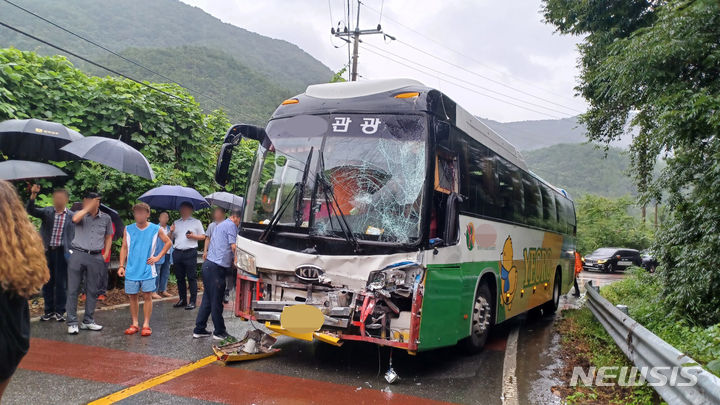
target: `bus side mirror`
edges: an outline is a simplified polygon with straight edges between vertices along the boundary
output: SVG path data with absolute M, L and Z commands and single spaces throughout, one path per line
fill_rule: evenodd
M 436 142 L 440 142 L 449 140 L 450 135 L 450 124 L 444 121 L 435 121 L 434 129 Z
M 224 143 L 221 148 L 216 167 L 215 174 L 215 180 L 218 184 L 224 188 L 228 181 L 229 173 L 229 169 L 230 161 L 232 157 L 232 153 L 234 145 L 230 143 Z
M 271 144 L 270 140 L 264 128 L 247 124 L 236 124 L 229 129 L 224 139 L 224 143 L 230 143 L 234 145 L 238 144 L 242 138 L 255 140 L 261 143 L 263 147 L 268 148 Z
M 244 124 L 237 124 L 229 128 L 223 142 L 216 166 L 215 175 L 215 181 L 224 188 L 228 181 L 230 161 L 232 157 L 232 153 L 234 146 L 238 145 L 243 138 L 259 141 L 263 147 L 267 149 L 271 146 L 271 142 L 264 128 L 252 125 Z

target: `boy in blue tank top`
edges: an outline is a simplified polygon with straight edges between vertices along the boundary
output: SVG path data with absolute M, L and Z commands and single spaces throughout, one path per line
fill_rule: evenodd
M 150 336 L 152 332 L 149 323 L 152 311 L 152 294 L 156 289 L 156 278 L 158 274 L 156 267 L 156 263 L 163 258 L 172 245 L 171 240 L 158 225 L 148 222 L 150 215 L 150 206 L 145 203 L 134 204 L 132 211 L 136 222 L 126 227 L 121 248 L 118 275 L 125 278 L 125 291 L 129 295 L 132 324 L 125 332 L 126 335 L 131 335 L 141 331 L 141 336 Z M 139 293 L 142 293 L 144 300 L 144 320 L 142 330 L 138 329 L 139 301 Z M 164 243 L 163 248 L 158 253 L 157 246 Z

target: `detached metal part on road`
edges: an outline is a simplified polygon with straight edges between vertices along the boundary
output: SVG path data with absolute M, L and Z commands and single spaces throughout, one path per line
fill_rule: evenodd
M 591 283 L 586 283 L 587 304 L 595 317 L 603 326 L 626 356 L 640 369 L 644 367 L 668 367 L 657 371 L 670 381 L 672 367 L 684 367 L 688 373 L 696 376 L 698 382 L 692 386 L 681 386 L 666 384 L 653 387 L 668 404 L 720 404 L 720 379 L 702 368 L 696 361 L 678 350 L 654 334 L 614 306 L 606 299 L 602 297 Z

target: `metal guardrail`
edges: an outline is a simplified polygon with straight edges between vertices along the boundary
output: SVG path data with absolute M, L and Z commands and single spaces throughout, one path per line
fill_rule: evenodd
M 666 384 L 653 387 L 668 404 L 720 404 L 720 378 L 703 369 L 698 363 L 657 336 L 614 306 L 606 299 L 600 295 L 597 289 L 589 282 L 585 284 L 587 292 L 587 304 L 592 313 L 614 340 L 619 347 L 638 369 L 645 367 L 668 367 L 655 372 L 664 375 L 671 382 L 672 367 L 684 367 L 686 373 L 696 375 L 697 383 L 693 386 L 681 386 Z

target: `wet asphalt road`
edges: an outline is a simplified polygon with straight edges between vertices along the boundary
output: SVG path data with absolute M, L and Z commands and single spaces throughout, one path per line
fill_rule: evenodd
M 500 404 L 506 340 L 511 329 L 518 327 L 517 377 L 520 403 L 549 403 L 557 399 L 550 393 L 552 370 L 558 366 L 554 355 L 559 338 L 553 331 L 553 317 L 530 318 L 520 317 L 495 328 L 486 348 L 481 353 L 469 356 L 454 347 L 411 355 L 399 350 L 393 350 L 393 366 L 402 379 L 393 385 L 386 384 L 382 376 L 388 368 L 390 349 L 363 343 L 347 342 L 340 348 L 280 337 L 276 346 L 283 351 L 270 358 L 221 366 L 216 363 L 198 369 L 124 399 L 121 403 L 182 403 L 299 404 L 322 403 L 432 403 L 436 401 L 469 404 Z M 3 398 L 3 404 L 25 404 L 86 403 L 176 369 L 212 354 L 210 339 L 191 339 L 196 312 L 172 308 L 172 301 L 155 302 L 152 324 L 153 337 L 124 336 L 123 331 L 129 324 L 128 308 L 96 311 L 96 321 L 106 327 L 102 332 L 82 332 L 75 336 L 66 335 L 66 325 L 54 322 L 33 322 L 31 349 L 13 378 Z M 226 324 L 230 333 L 239 338 L 254 325 L 233 317 L 226 310 Z M 582 274 L 602 283 L 622 277 L 622 275 Z M 563 305 L 574 305 L 574 297 L 563 300 Z

